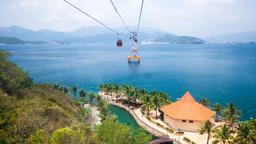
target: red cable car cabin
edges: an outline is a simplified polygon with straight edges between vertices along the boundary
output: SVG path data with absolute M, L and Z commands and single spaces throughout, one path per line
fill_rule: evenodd
M 122 47 L 123 45 L 123 43 L 121 39 L 118 39 L 116 43 L 117 47 Z

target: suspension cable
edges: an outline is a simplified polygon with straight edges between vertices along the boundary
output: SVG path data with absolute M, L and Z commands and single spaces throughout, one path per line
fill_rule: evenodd
M 141 20 L 142 13 L 144 2 L 144 0 L 142 0 L 140 12 L 139 19 L 137 27 L 137 35 L 138 33 Z
M 124 20 L 118 11 L 113 1 L 114 0 L 110 0 L 111 3 L 114 9 L 118 15 L 124 25 L 128 32 L 128 33 L 132 33 L 131 32 Z
M 105 27 L 118 35 L 120 34 L 112 28 L 108 26 L 102 22 L 98 20 L 92 16 L 82 10 L 76 6 L 66 0 L 64 0 L 66 3 L 70 5 L 74 8 L 81 12 L 92 19 Z

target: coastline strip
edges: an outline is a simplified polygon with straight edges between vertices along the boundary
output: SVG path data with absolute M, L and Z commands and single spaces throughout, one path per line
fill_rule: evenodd
M 163 131 L 162 133 L 161 131 L 156 129 L 143 121 L 143 116 L 145 120 L 146 119 L 147 119 L 146 117 L 142 115 L 142 117 L 139 117 L 134 110 L 131 109 L 126 106 L 119 103 L 117 103 L 114 101 L 108 99 L 106 95 L 100 92 L 99 91 L 99 95 L 106 101 L 112 105 L 119 107 L 125 110 L 130 113 L 135 120 L 138 125 L 153 135 L 161 139 L 171 138 L 169 139 L 174 142 L 176 144 L 182 144 L 181 142 L 176 139 L 172 137 L 169 137 L 171 136 L 167 133 L 166 135 Z

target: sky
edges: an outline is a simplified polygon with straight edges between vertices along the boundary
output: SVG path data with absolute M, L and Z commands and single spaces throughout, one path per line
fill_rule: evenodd
M 204 37 L 247 31 L 256 31 L 256 0 L 145 0 L 141 23 L 141 27 L 152 27 L 175 34 Z M 68 5 L 62 0 L 0 0 L 0 27 L 6 27 L 16 25 L 35 30 L 46 29 L 61 31 L 71 31 L 83 27 L 93 26 L 98 24 Z M 68 0 L 83 10 L 112 27 L 116 27 L 123 26 L 122 23 L 115 12 L 109 0 Z M 133 26 L 137 24 L 141 0 L 113 0 L 117 8 L 127 24 Z

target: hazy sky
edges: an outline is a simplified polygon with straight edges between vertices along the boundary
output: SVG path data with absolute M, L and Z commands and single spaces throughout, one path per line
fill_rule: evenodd
M 250 31 L 256 31 L 256 0 L 145 0 L 142 21 L 142 26 L 153 27 L 172 33 L 199 36 L 203 37 L 233 32 Z M 87 26 L 98 25 L 89 18 L 83 15 L 68 5 L 62 0 L 0 0 L 0 26 L 6 26 L 17 25 L 36 30 L 41 29 L 48 29 L 62 31 L 68 31 Z M 115 13 L 111 5 L 109 0 L 68 0 L 77 5 L 82 9 L 111 26 L 122 26 L 122 24 Z M 138 16 L 141 0 L 113 0 L 128 25 L 136 25 L 137 23 Z

